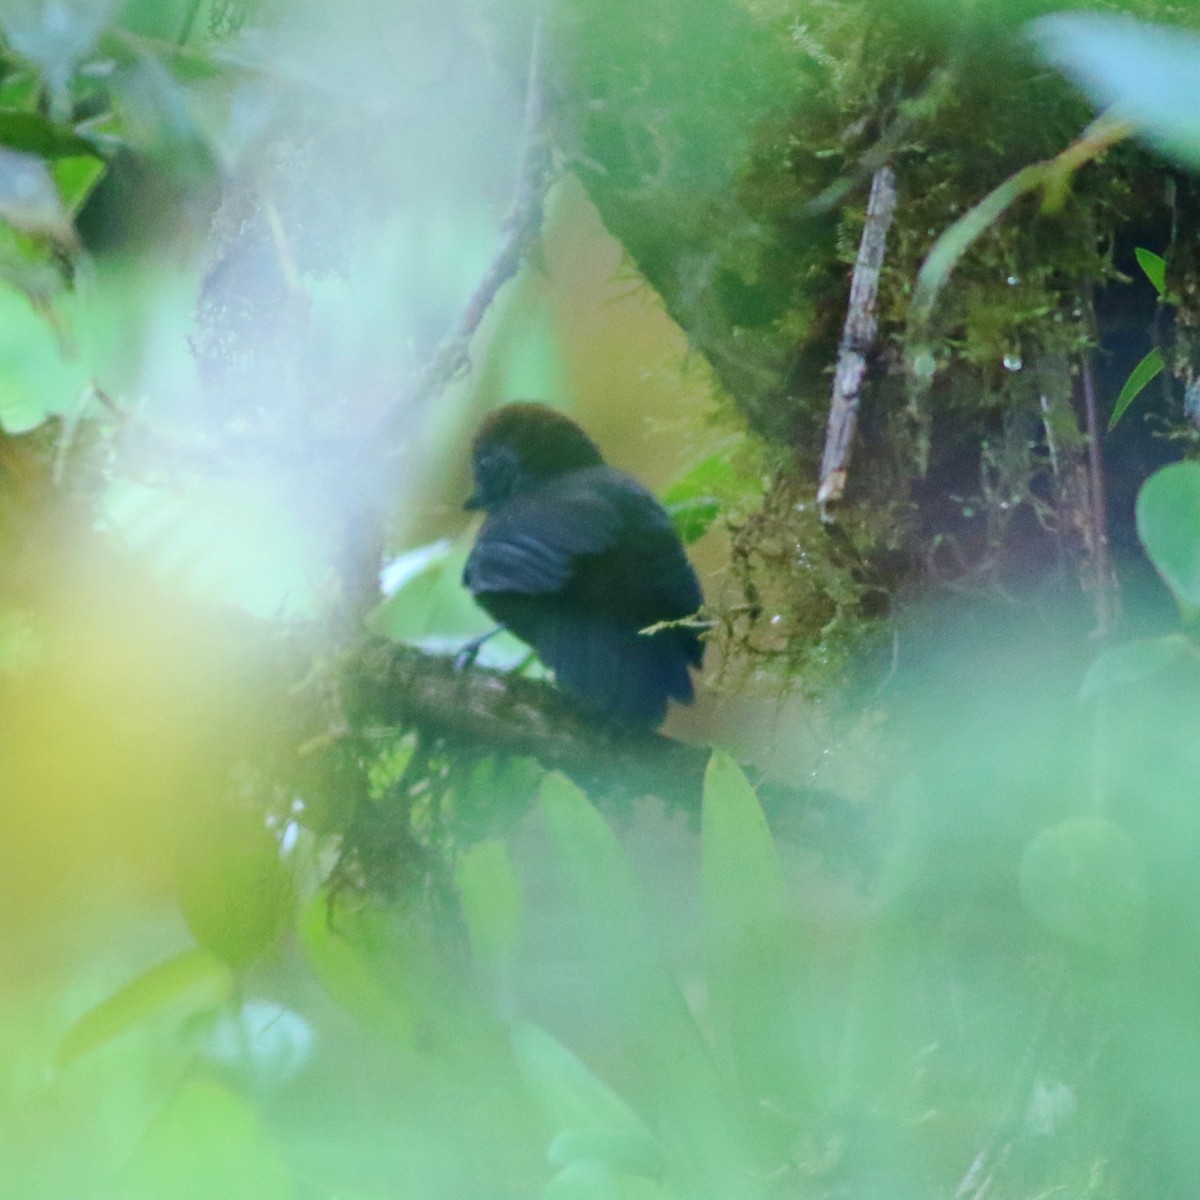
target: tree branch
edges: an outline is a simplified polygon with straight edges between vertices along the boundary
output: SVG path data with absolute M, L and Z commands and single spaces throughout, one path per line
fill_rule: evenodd
M 364 644 L 351 660 L 342 693 L 349 725 L 359 732 L 373 725 L 407 728 L 503 756 L 528 756 L 573 778 L 600 808 L 614 808 L 650 794 L 673 810 L 697 817 L 710 748 L 682 743 L 656 733 L 598 720 L 580 712 L 558 688 L 546 683 L 478 667 L 457 671 L 452 658 L 435 656 L 381 639 Z M 878 864 L 881 832 L 872 813 L 836 794 L 763 780 L 754 768 L 744 768 L 757 787 L 767 816 L 779 836 L 817 851 L 829 865 L 866 875 Z

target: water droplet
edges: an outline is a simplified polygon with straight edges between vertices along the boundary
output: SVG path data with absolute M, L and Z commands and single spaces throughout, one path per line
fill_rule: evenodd
M 1004 355 L 1002 362 L 1005 369 L 1011 372 L 1015 372 L 1021 370 L 1023 366 L 1023 361 L 1020 355 L 1016 353 L 1009 353 Z
M 1007 277 L 1006 281 L 1009 286 L 1017 286 L 1020 282 L 1020 276 L 1013 274 Z
M 770 619 L 770 624 L 773 626 L 779 626 L 782 622 L 782 618 L 780 614 L 774 614 Z
M 912 359 L 912 371 L 919 380 L 927 381 L 932 379 L 936 371 L 936 362 L 933 354 L 926 350 L 916 352 Z

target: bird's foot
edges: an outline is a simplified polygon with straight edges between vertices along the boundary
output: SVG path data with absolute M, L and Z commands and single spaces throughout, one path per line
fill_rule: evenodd
M 499 625 L 494 628 L 470 640 L 464 645 L 455 658 L 453 667 L 457 671 L 464 671 L 474 664 L 483 645 L 502 630 L 503 626 Z

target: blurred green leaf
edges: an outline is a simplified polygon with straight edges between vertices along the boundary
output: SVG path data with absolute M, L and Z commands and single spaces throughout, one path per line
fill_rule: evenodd
M 37 109 L 42 92 L 41 80 L 36 70 L 28 66 L 19 66 L 11 61 L 4 64 L 6 69 L 0 77 L 0 110 L 5 114 L 21 112 L 33 112 Z
M 258 1112 L 244 1097 L 214 1082 L 202 1080 L 188 1083 L 158 1112 L 132 1153 L 121 1178 L 117 1194 L 121 1200 L 251 1200 L 291 1200 L 295 1193 L 285 1166 L 263 1130 Z
M 290 871 L 281 859 L 277 838 L 265 825 L 261 814 L 229 808 L 210 815 L 205 826 L 190 839 L 181 856 L 178 873 L 178 896 L 184 918 L 199 943 L 234 968 L 245 967 L 273 946 L 287 923 L 295 901 Z
M 1154 473 L 1141 487 L 1135 504 L 1138 534 L 1148 555 L 1181 607 L 1187 614 L 1200 609 L 1200 463 L 1184 462 L 1165 467 Z
M 1160 351 L 1156 347 L 1145 355 L 1132 369 L 1117 398 L 1107 427 L 1109 431 L 1113 429 L 1131 404 L 1150 382 L 1160 374 L 1165 367 L 1165 362 Z
M 478 960 L 493 973 L 500 987 L 507 987 L 515 963 L 520 941 L 522 897 L 520 884 L 503 841 L 492 840 L 475 844 L 463 856 L 459 864 L 456 877 L 462 908 L 473 950 Z
M 671 485 L 661 499 L 682 539 L 687 545 L 699 539 L 708 529 L 721 511 L 721 497 L 737 489 L 740 483 L 732 461 L 733 454 L 743 442 L 742 436 L 738 435 L 729 439 L 716 451 L 691 468 Z
M 1140 945 L 1146 917 L 1147 887 L 1144 856 L 1140 847 L 1124 830 L 1106 818 L 1086 817 L 1064 821 L 1042 832 L 1028 844 L 1019 867 L 1020 895 L 1026 907 L 1037 920 L 1056 933 L 1087 949 L 1118 955 L 1130 953 Z
M 1123 15 L 1079 12 L 1055 14 L 1036 19 L 1029 28 L 1044 57 L 1080 85 L 1099 108 L 1115 107 L 1114 115 L 1132 121 L 1146 141 L 1177 162 L 1193 169 L 1200 167 L 1200 76 L 1195 67 L 1200 58 L 1200 37 L 1193 31 L 1139 21 Z
M 655 935 L 656 923 L 618 838 L 579 788 L 555 772 L 547 776 L 541 788 L 541 809 L 557 860 L 563 919 L 571 921 L 575 984 L 584 990 L 589 1008 L 605 1014 L 607 1045 L 617 1061 L 621 1061 L 640 1102 L 653 1106 L 658 1119 L 654 1130 L 664 1149 L 671 1185 L 682 1194 L 735 1194 L 750 1200 L 763 1190 L 747 1177 L 748 1165 L 742 1131 L 714 1065 L 710 1047 L 704 1042 Z
M 623 1194 L 611 1169 L 602 1162 L 585 1161 L 568 1164 L 553 1178 L 542 1193 L 542 1200 L 623 1200 Z
M 642 1120 L 618 1094 L 558 1040 L 535 1024 L 522 1020 L 513 1026 L 510 1036 L 516 1061 L 529 1090 L 540 1105 L 552 1129 L 558 1132 L 622 1135 L 627 1140 L 626 1147 L 636 1144 L 642 1160 L 657 1159 L 658 1151 L 653 1138 Z M 561 1154 L 565 1143 L 555 1142 Z M 551 1161 L 567 1161 L 561 1157 Z
M 698 497 L 693 499 L 684 500 L 665 506 L 677 533 L 683 542 L 689 545 L 703 536 L 720 513 L 720 503 L 715 499 Z
M 86 372 L 81 364 L 65 357 L 48 321 L 38 314 L 26 298 L 11 289 L 0 286 L 0 429 L 9 434 L 24 433 L 40 425 L 50 416 L 64 414 L 75 407 L 87 381 Z
M 1166 263 L 1162 257 L 1144 248 L 1138 247 L 1134 249 L 1136 258 L 1144 273 L 1152 284 L 1161 299 L 1164 295 L 1166 287 Z
M 412 1046 L 417 1022 L 417 1006 L 411 988 L 405 988 L 379 970 L 377 965 L 386 942 L 378 925 L 381 916 L 371 913 L 341 913 L 335 918 L 326 897 L 318 896 L 302 910 L 298 929 L 301 945 L 313 972 L 328 994 L 363 1026 L 393 1048 L 406 1050 Z M 400 963 L 398 968 L 403 970 L 412 964 Z
M 168 1007 L 177 1005 L 190 1011 L 210 1011 L 223 1005 L 233 993 L 234 980 L 229 967 L 204 948 L 197 947 L 182 952 L 142 973 L 76 1021 L 61 1042 L 57 1055 L 58 1066 L 64 1067 L 115 1038 L 130 1028 Z
M 725 751 L 714 750 L 706 770 L 702 806 L 702 865 L 706 924 L 710 1024 L 744 1091 L 758 1100 L 795 1110 L 808 1102 L 811 1070 L 806 1045 L 807 1026 L 797 1005 L 802 988 L 805 947 L 803 931 L 788 919 L 782 873 L 773 838 L 756 794 L 741 769 Z
M 1153 639 L 1142 639 L 1121 645 L 1106 648 L 1099 653 L 1086 672 L 1081 687 L 1081 697 L 1090 698 L 1101 694 L 1119 692 L 1128 685 L 1150 680 L 1177 663 L 1188 661 L 1200 666 L 1200 648 L 1186 635 L 1176 633 Z
M 56 124 L 43 114 L 0 108 L 0 144 L 11 150 L 25 152 L 46 159 L 84 156 L 98 159 L 98 149 L 87 139 L 81 136 L 70 127 Z
M 103 161 L 94 157 L 64 156 L 54 162 L 51 169 L 55 183 L 63 204 L 69 213 L 76 215 L 108 169 Z
M 582 914 L 602 943 L 601 952 L 611 956 L 611 964 L 634 972 L 646 969 L 656 954 L 647 935 L 643 898 L 626 856 L 615 835 L 578 786 L 558 772 L 550 772 L 543 781 L 540 792 L 540 807 L 559 858 L 561 877 L 579 903 Z
M 783 911 L 781 874 L 773 840 L 756 794 L 738 765 L 726 752 L 714 749 L 706 769 L 703 794 L 702 821 L 704 887 L 707 917 L 721 937 L 760 932 L 761 925 L 779 921 Z
M 547 1152 L 548 1160 L 557 1165 L 567 1165 L 573 1162 L 602 1162 L 617 1173 L 652 1179 L 660 1178 L 663 1171 L 662 1149 L 645 1131 L 581 1130 L 566 1130 L 553 1140 Z

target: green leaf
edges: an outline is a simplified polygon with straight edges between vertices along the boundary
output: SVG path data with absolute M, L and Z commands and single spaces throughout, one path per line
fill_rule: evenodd
M 737 484 L 731 457 L 743 442 L 742 434 L 729 439 L 716 451 L 691 468 L 664 493 L 662 500 L 682 540 L 689 545 L 704 534 L 721 511 L 720 497 L 729 493 Z
M 325 896 L 318 896 L 302 911 L 298 929 L 301 945 L 313 972 L 328 994 L 363 1026 L 387 1045 L 404 1051 L 413 1045 L 418 1020 L 416 999 L 411 986 L 412 963 L 394 963 L 398 971 L 405 972 L 405 978 L 389 978 L 379 964 L 401 956 L 386 955 L 387 943 L 386 931 L 380 928 L 382 917 L 374 912 L 339 913 L 335 919 Z
M 611 1170 L 606 1164 L 592 1161 L 582 1161 L 569 1164 L 557 1173 L 541 1194 L 543 1200 L 624 1200 L 624 1194 Z
M 1166 264 L 1164 258 L 1146 249 L 1139 247 L 1134 250 L 1136 258 L 1143 271 L 1154 287 L 1160 298 L 1164 295 L 1166 284 Z
M 1185 613 L 1200 610 L 1200 463 L 1184 462 L 1162 468 L 1150 477 L 1140 489 L 1136 505 L 1137 530 L 1146 552 Z
M 516 1062 L 527 1087 L 542 1109 L 551 1128 L 559 1132 L 620 1135 L 640 1145 L 642 1156 L 657 1156 L 657 1149 L 654 1140 L 642 1120 L 620 1096 L 562 1043 L 537 1025 L 522 1020 L 513 1027 L 510 1036 Z M 563 1161 L 564 1143 L 556 1142 L 560 1157 L 553 1161 Z
M 553 1140 L 547 1152 L 548 1160 L 557 1165 L 567 1165 L 574 1162 L 600 1162 L 619 1174 L 659 1179 L 663 1172 L 663 1158 L 661 1148 L 644 1129 L 636 1132 L 628 1130 L 586 1130 L 575 1129 L 565 1131 Z
M 1053 14 L 1034 21 L 1030 28 L 1043 56 L 1079 84 L 1099 109 L 1115 108 L 1114 115 L 1132 121 L 1144 139 L 1172 159 L 1192 169 L 1200 166 L 1200 74 L 1195 67 L 1200 58 L 1200 37 L 1192 31 L 1139 21 L 1125 16 L 1083 12 Z
M 0 285 L 0 429 L 9 434 L 23 433 L 35 428 L 52 415 L 62 415 L 74 409 L 87 382 L 86 371 L 80 363 L 64 357 L 50 322 L 35 311 L 29 300 L 15 291 Z
M 1163 371 L 1165 363 L 1160 351 L 1156 347 L 1145 355 L 1132 369 L 1117 398 L 1107 428 L 1111 431 L 1131 404 L 1147 385 Z
M 697 497 L 670 504 L 665 506 L 677 533 L 682 541 L 689 545 L 698 540 L 705 534 L 721 511 L 721 506 L 716 499 L 709 497 Z
M 99 157 L 97 147 L 68 126 L 58 125 L 40 113 L 16 111 L 0 108 L 0 144 L 12 150 L 26 152 L 44 159 L 80 156 Z
M 783 911 L 782 881 L 774 842 L 756 794 L 738 764 L 726 752 L 715 749 L 706 768 L 702 806 L 702 829 L 704 890 L 707 916 L 723 938 L 779 920 Z
M 225 808 L 213 814 L 207 826 L 191 838 L 181 859 L 178 875 L 178 895 L 184 918 L 199 943 L 236 969 L 246 966 L 274 945 L 292 911 L 294 896 L 290 872 L 281 860 L 277 840 L 258 813 Z
M 295 1195 L 285 1166 L 263 1130 L 258 1113 L 244 1097 L 214 1082 L 202 1080 L 186 1084 L 156 1115 L 135 1148 L 121 1176 L 117 1194 L 120 1200 L 216 1200 L 290 1200 Z
M 747 1181 L 748 1164 L 731 1105 L 717 1075 L 710 1048 L 703 1040 L 655 935 L 661 919 L 649 909 L 617 837 L 576 786 L 559 774 L 550 774 L 542 784 L 540 808 L 557 860 L 562 920 L 572 933 L 572 981 L 584 1010 L 605 1015 L 605 1043 L 637 1099 L 655 1107 L 657 1133 L 663 1145 L 673 1183 L 681 1195 L 737 1195 L 749 1200 L 763 1190 Z M 578 1128 L 581 1121 L 577 1113 L 559 1127 Z
M 805 947 L 804 931 L 788 918 L 783 879 L 774 841 L 754 789 L 728 753 L 713 751 L 705 775 L 702 815 L 702 860 L 707 940 L 709 1017 L 716 1041 L 750 1094 L 767 1098 L 791 1111 L 811 1101 L 805 1012 L 795 1001 L 803 991 Z
M 1019 867 L 1020 896 L 1029 912 L 1050 930 L 1087 949 L 1117 956 L 1132 952 L 1140 943 L 1145 923 L 1147 888 L 1144 854 L 1138 844 L 1122 829 L 1105 818 L 1088 817 L 1067 820 L 1042 832 L 1028 844 Z
M 63 204 L 69 213 L 76 214 L 103 177 L 107 168 L 105 162 L 91 157 L 67 156 L 56 159 L 51 168 L 55 183 Z
M 182 952 L 142 973 L 78 1019 L 64 1037 L 57 1054 L 58 1066 L 66 1066 L 166 1008 L 177 1004 L 191 1012 L 219 1008 L 232 995 L 234 980 L 229 967 L 204 948 L 197 947 Z
M 459 864 L 456 877 L 463 914 L 475 956 L 502 980 L 508 978 L 514 966 L 520 940 L 522 899 L 520 884 L 503 841 L 493 840 L 476 844 L 464 854 Z
M 1176 633 L 1153 639 L 1141 639 L 1122 645 L 1106 648 L 1098 654 L 1086 673 L 1081 686 L 1081 697 L 1091 698 L 1104 693 L 1118 692 L 1130 685 L 1154 678 L 1176 664 L 1189 661 L 1200 666 L 1200 648 L 1186 635 Z
M 581 790 L 561 773 L 551 771 L 543 780 L 539 795 L 540 806 L 555 848 L 558 852 L 564 881 L 578 899 L 587 918 L 610 931 L 618 939 L 614 949 L 623 942 L 632 951 L 635 932 L 644 929 L 640 892 L 624 852 L 612 831 Z

